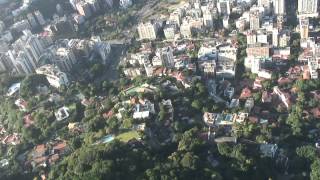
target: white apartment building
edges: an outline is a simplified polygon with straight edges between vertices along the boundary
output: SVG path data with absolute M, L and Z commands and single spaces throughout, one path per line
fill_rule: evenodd
M 171 40 L 175 39 L 176 34 L 177 30 L 176 24 L 166 24 L 164 28 L 164 34 L 166 38 L 166 39 Z
M 144 39 L 155 40 L 157 37 L 158 28 L 157 25 L 151 22 L 146 22 L 148 23 L 140 23 L 137 28 L 138 30 L 139 37 L 140 39 Z
M 298 12 L 299 16 L 311 17 L 315 17 L 318 16 L 318 0 L 298 0 Z
M 284 15 L 285 13 L 285 0 L 273 0 L 273 2 L 274 14 L 279 15 Z
M 184 21 L 181 25 L 180 28 L 180 32 L 182 37 L 185 38 L 191 38 L 192 36 L 192 30 L 190 24 L 188 22 Z
M 75 63 L 76 63 L 76 59 L 74 54 L 72 50 L 67 48 L 58 48 L 55 55 L 55 60 L 53 61 L 57 64 L 60 69 L 66 72 L 70 71 Z
M 258 30 L 260 27 L 261 22 L 260 21 L 260 14 L 257 12 L 253 12 L 251 13 L 250 14 L 250 30 Z
M 56 87 L 54 88 L 59 88 L 62 86 L 67 86 L 69 85 L 69 81 L 66 74 L 60 70 L 57 66 L 51 65 L 44 65 L 37 69 L 36 68 L 36 73 L 45 75 L 47 79 L 51 86 Z
M 218 12 L 222 15 L 230 15 L 231 11 L 230 2 L 230 0 L 218 0 L 217 5 Z

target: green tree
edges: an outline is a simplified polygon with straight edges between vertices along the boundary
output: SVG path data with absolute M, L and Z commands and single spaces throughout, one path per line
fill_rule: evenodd
M 310 176 L 311 180 L 320 180 L 320 159 L 318 158 L 312 163 L 311 167 L 311 171 Z

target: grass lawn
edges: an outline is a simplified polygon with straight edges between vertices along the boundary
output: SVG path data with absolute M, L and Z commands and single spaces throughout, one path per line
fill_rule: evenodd
M 127 142 L 132 139 L 135 138 L 137 139 L 140 138 L 140 137 L 137 131 L 131 131 L 127 132 L 120 134 L 115 138 L 118 139 L 123 142 Z

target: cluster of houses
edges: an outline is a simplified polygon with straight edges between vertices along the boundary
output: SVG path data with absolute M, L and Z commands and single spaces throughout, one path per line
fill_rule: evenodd
M 62 156 L 68 152 L 68 147 L 66 141 L 62 140 L 53 140 L 45 144 L 41 144 L 37 145 L 29 152 L 22 158 L 26 167 L 36 168 L 43 167 L 47 167 L 51 166 L 55 164 L 60 160 Z

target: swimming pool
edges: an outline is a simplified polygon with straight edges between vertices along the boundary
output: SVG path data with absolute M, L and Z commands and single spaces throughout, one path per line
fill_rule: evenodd
M 107 143 L 113 141 L 115 137 L 113 136 L 115 135 L 106 135 L 108 136 L 104 136 L 101 140 L 101 143 Z

